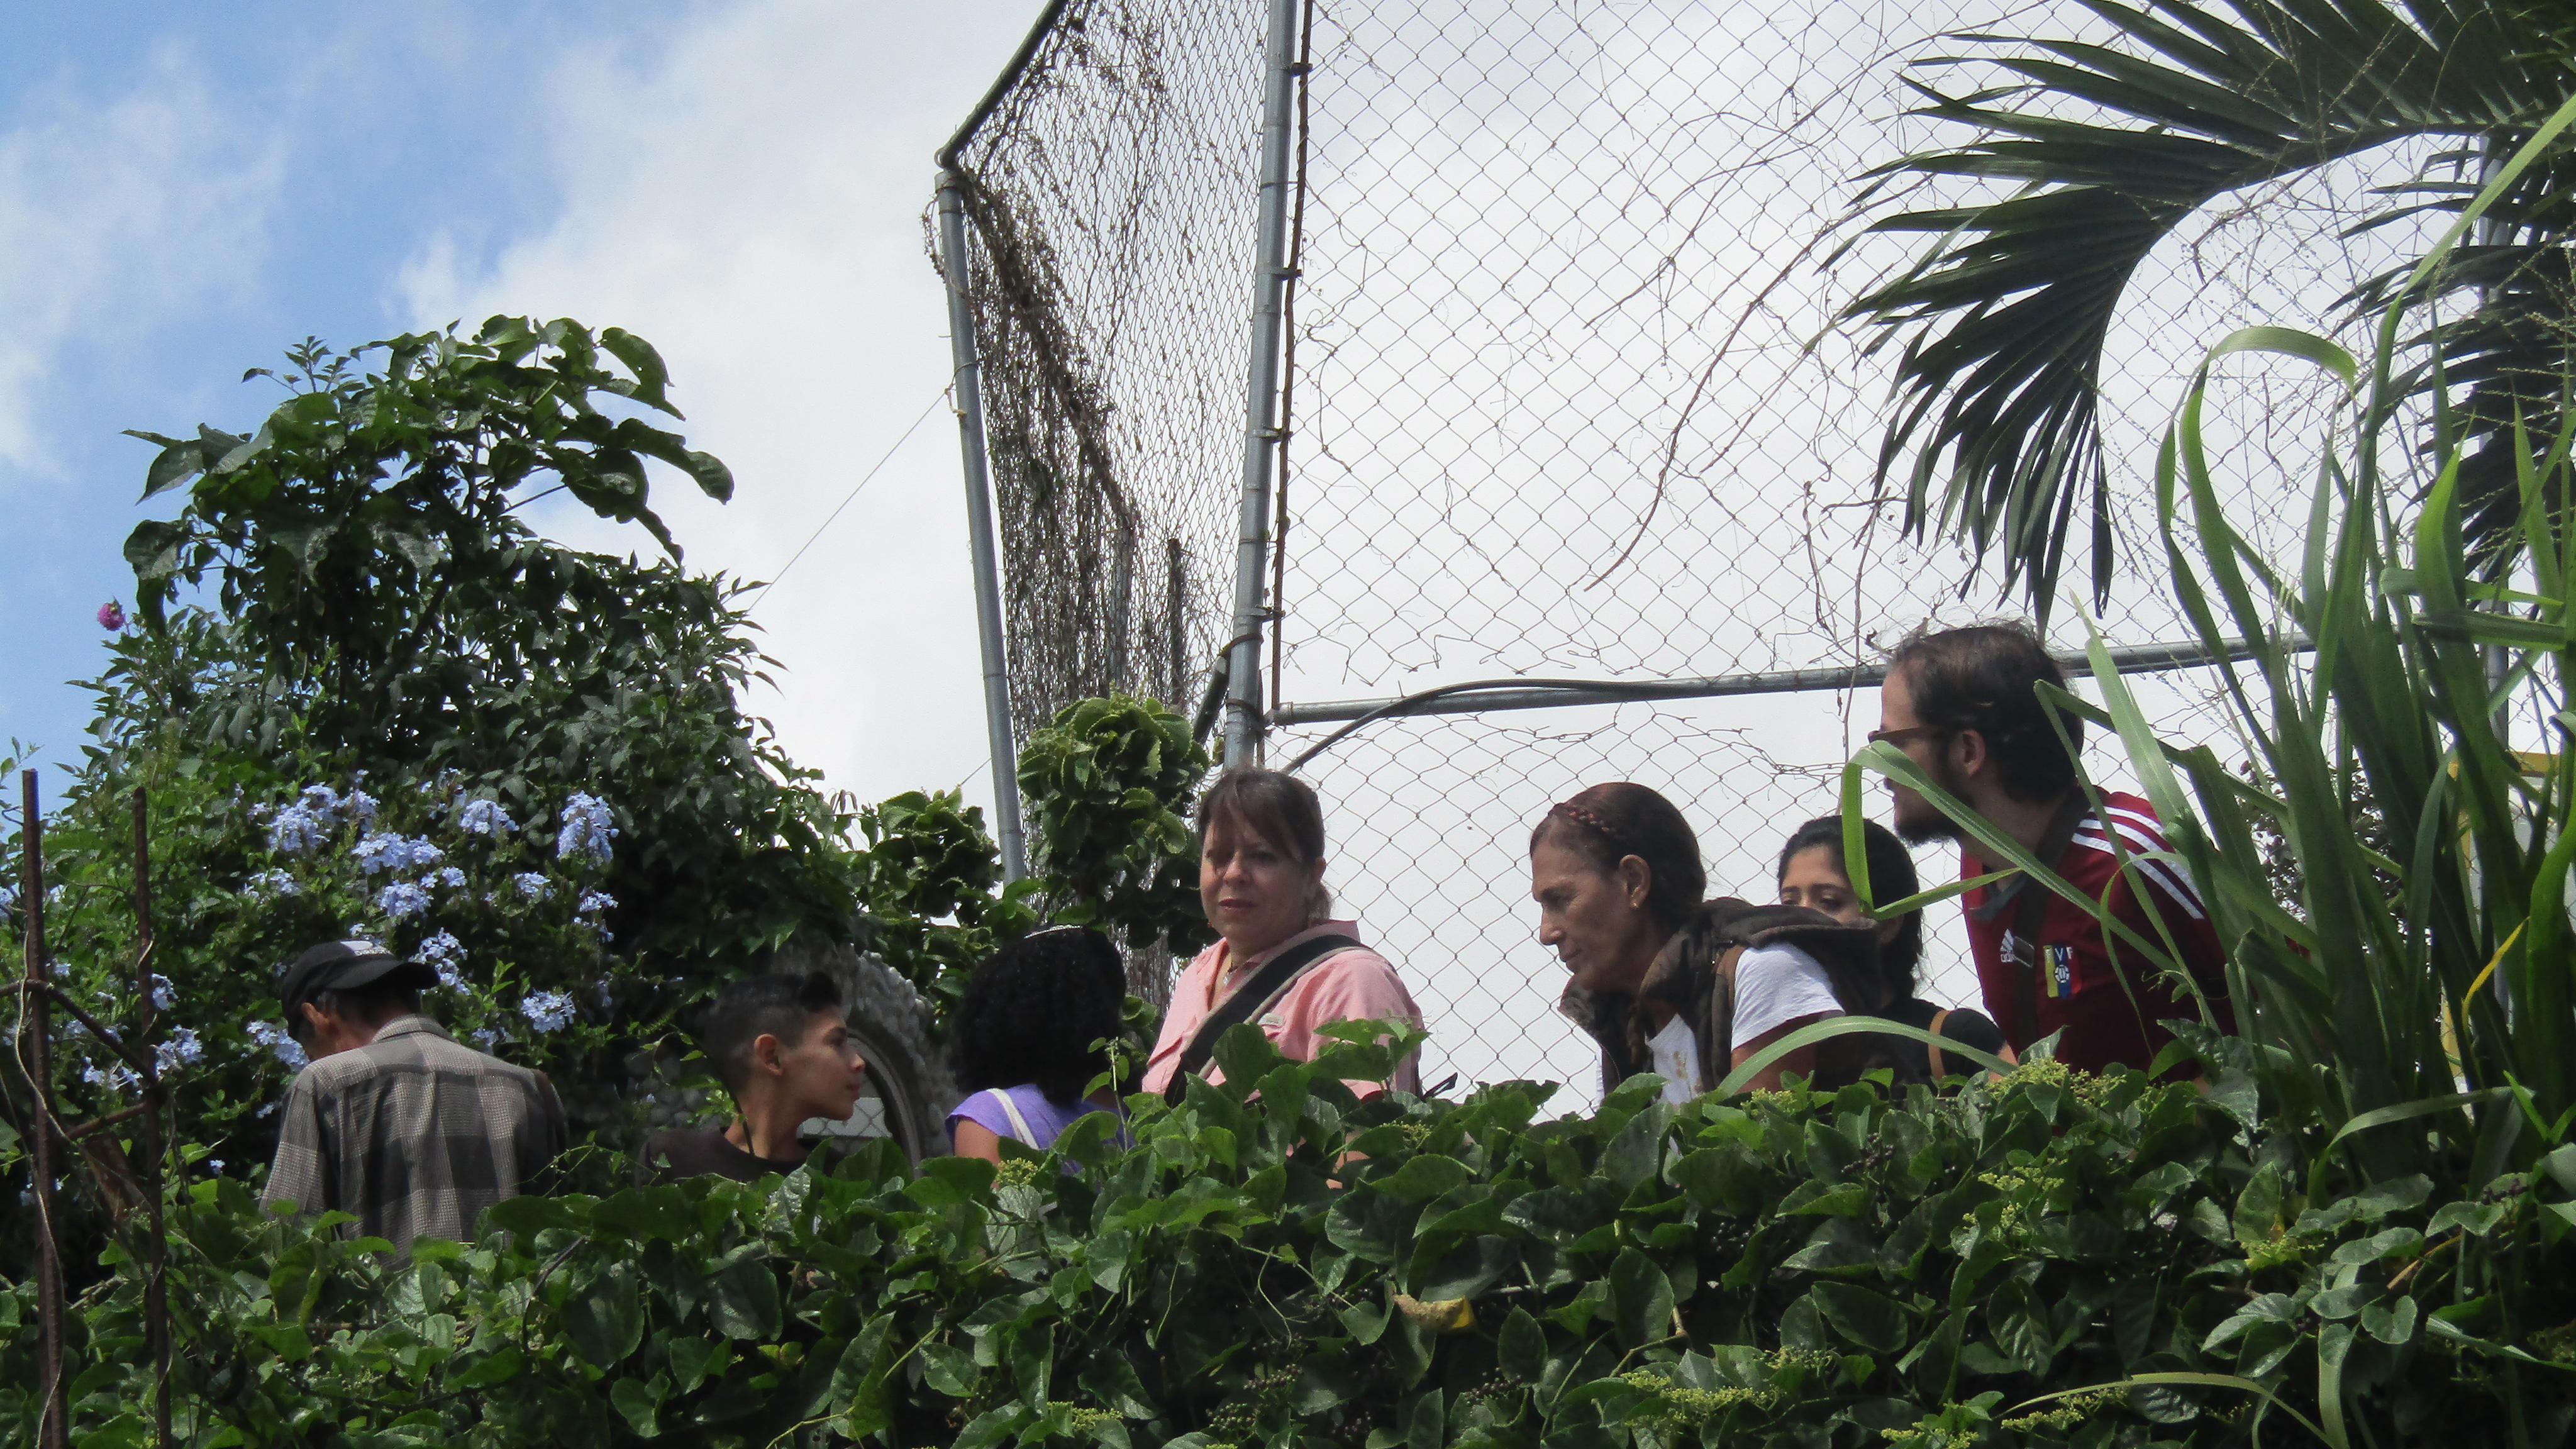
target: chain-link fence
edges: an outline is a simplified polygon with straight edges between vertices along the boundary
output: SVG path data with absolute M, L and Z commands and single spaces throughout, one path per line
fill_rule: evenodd
M 1000 538 L 1015 727 L 1022 738 L 1069 702 L 1117 688 L 1193 706 L 1205 669 L 1226 637 L 1232 578 L 1232 529 L 1242 454 L 1246 322 L 1256 206 L 1250 176 L 1263 50 L 1260 8 L 1197 9 L 1142 0 L 1055 6 L 1018 71 L 955 152 L 968 215 L 968 279 L 984 369 L 985 422 Z
M 1316 3 L 1303 7 L 1286 434 L 1275 479 L 1269 762 L 1285 763 L 1368 700 L 1499 675 L 1643 680 L 1866 666 L 1915 622 L 1997 612 L 1994 583 L 1955 548 L 1901 536 L 1902 500 L 1874 481 L 1893 368 L 1839 312 L 1909 253 L 1857 229 L 1858 177 L 1936 137 L 1906 110 L 1905 64 L 1962 30 L 2084 35 L 2075 6 L 1810 0 L 1810 4 Z M 1125 679 L 1191 709 L 1197 669 L 1232 632 L 1225 604 L 1242 454 L 1264 10 L 1261 0 L 1195 5 L 1069 4 L 973 147 L 984 249 L 1042 256 L 1048 282 L 1017 290 L 979 257 L 979 313 L 1008 336 L 1062 334 L 1076 385 L 986 338 L 1018 716 L 1024 723 L 1113 676 L 1072 667 L 1163 626 L 1141 583 L 1113 603 L 1094 590 L 1124 505 L 1182 541 L 1187 666 L 1129 664 Z M 1840 764 L 1877 715 L 1874 691 L 1840 690 L 1385 719 L 1305 766 L 1327 803 L 1333 887 L 1410 980 L 1434 1031 L 1424 1078 L 1551 1077 L 1588 1096 L 1594 1052 L 1552 1008 L 1563 974 L 1534 937 L 1525 840 L 1548 804 L 1591 782 L 1632 778 L 1671 795 L 1701 829 L 1714 890 L 1767 899 L 1779 845 L 1801 820 L 1830 810 Z M 2410 238 L 2339 235 L 2376 184 L 2420 159 L 2386 156 L 2327 169 L 2198 219 L 2139 276 L 2113 343 L 2104 414 L 2125 567 L 2102 619 L 2123 645 L 2188 637 L 2161 574 L 2148 479 L 2155 437 L 2208 343 L 2254 320 L 2322 327 L 2341 293 Z M 2249 369 L 2217 444 L 2243 524 L 2268 549 L 2292 548 L 2330 396 L 2304 379 Z M 2169 734 L 2224 741 L 2202 670 L 2140 682 Z M 1933 922 L 1927 996 L 1975 1003 L 1955 911 Z M 1108 398 L 1106 463 L 1082 473 L 1080 394 Z M 2053 634 L 2080 647 L 2082 620 L 2062 607 Z M 1956 867 L 1926 854 L 1927 880 Z

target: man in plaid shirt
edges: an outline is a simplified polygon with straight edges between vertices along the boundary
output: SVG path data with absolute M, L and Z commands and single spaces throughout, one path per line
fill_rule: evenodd
M 416 1236 L 469 1240 L 484 1208 L 531 1188 L 568 1143 L 568 1125 L 546 1076 L 463 1046 L 420 1010 L 419 992 L 437 981 L 432 966 L 400 960 L 375 942 L 354 940 L 316 944 L 285 970 L 280 987 L 289 1026 L 313 1060 L 292 1084 L 282 1108 L 279 1147 L 261 1200 L 271 1211 L 344 1211 L 356 1216 L 343 1235 L 382 1238 L 405 1260 Z

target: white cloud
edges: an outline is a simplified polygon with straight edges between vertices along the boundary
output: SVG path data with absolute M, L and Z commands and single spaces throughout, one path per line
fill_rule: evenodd
M 0 463 L 46 472 L 46 399 L 72 369 L 113 363 L 117 350 L 145 336 L 156 320 L 248 288 L 263 253 L 285 170 L 285 150 L 278 136 L 256 132 L 228 113 L 178 50 L 156 51 L 139 85 L 111 99 L 84 97 L 65 87 L 37 91 L 21 106 L 19 122 L 0 135 L 0 319 Z
M 1034 3 L 901 7 L 758 0 L 698 15 L 639 49 L 604 43 L 568 54 L 545 85 L 563 199 L 543 229 L 481 253 L 460 237 L 426 238 L 399 277 L 394 311 L 415 326 L 512 312 L 626 327 L 653 341 L 671 366 L 691 443 L 724 457 L 739 480 L 734 502 L 720 508 L 666 475 L 654 499 L 697 568 L 769 578 L 946 385 L 949 366 L 942 292 L 922 250 L 919 216 L 931 190 L 931 151 L 983 93 L 1034 15 Z M 789 752 L 864 799 L 966 782 L 971 798 L 989 801 L 955 426 L 944 408 L 930 418 L 757 609 L 769 652 L 786 666 L 776 695 L 751 702 L 776 722 Z M 650 540 L 572 510 L 542 520 L 557 536 L 589 548 L 650 549 Z

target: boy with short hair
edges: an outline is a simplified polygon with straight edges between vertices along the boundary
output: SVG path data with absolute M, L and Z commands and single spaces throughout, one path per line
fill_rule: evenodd
M 798 1126 L 810 1119 L 844 1120 L 855 1110 L 867 1065 L 851 1044 L 840 989 L 828 974 L 817 971 L 802 975 L 768 974 L 742 978 L 724 988 L 704 1016 L 698 1043 L 735 1100 L 736 1119 L 724 1129 L 669 1129 L 648 1137 L 636 1169 L 639 1184 L 712 1174 L 744 1182 L 793 1171 L 806 1162 L 810 1149 L 798 1140 Z

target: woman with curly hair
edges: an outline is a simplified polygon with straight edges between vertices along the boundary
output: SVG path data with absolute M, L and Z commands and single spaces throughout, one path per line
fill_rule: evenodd
M 1107 1050 L 1097 1044 L 1122 1035 L 1125 976 L 1117 951 L 1105 936 L 1089 927 L 1067 926 L 1042 930 L 1005 944 L 972 976 L 953 1021 L 954 1052 L 961 1082 L 971 1092 L 948 1117 L 955 1154 L 1001 1161 L 1000 1141 L 1006 1137 L 1043 1152 L 1068 1126 L 1092 1111 L 1117 1111 L 1116 1093 L 1108 1087 L 1085 1097 L 1088 1084 L 1110 1068 Z

